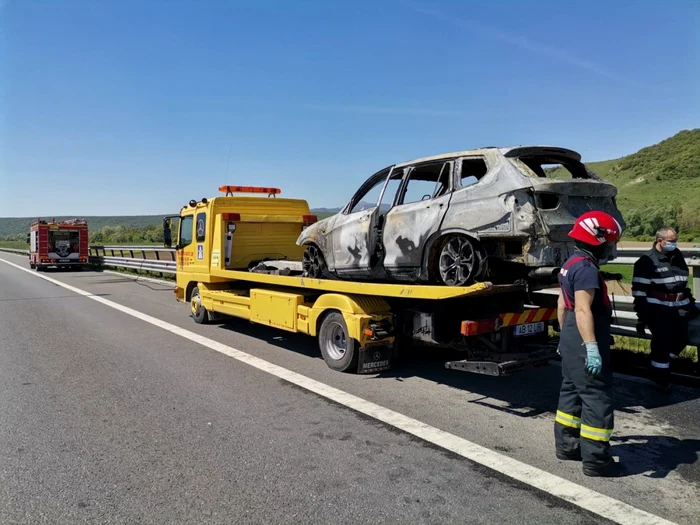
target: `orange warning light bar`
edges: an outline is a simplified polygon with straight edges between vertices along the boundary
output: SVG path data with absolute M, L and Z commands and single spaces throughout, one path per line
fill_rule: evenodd
M 236 193 L 258 193 L 271 195 L 280 194 L 281 190 L 278 188 L 265 187 L 243 186 L 235 186 L 225 185 L 219 187 L 219 191 L 226 193 L 227 196 Z

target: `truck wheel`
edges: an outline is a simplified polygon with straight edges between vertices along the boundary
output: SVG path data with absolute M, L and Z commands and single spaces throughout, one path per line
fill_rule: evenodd
M 191 303 L 191 313 L 192 317 L 197 324 L 205 324 L 209 322 L 209 315 L 206 309 L 202 306 L 200 293 L 198 287 L 195 286 L 192 291 L 191 296 L 190 305 Z
M 349 337 L 347 326 L 343 317 L 339 312 L 330 312 L 323 320 L 320 327 L 318 335 L 320 349 L 324 360 L 331 369 L 342 372 L 347 372 L 357 368 L 358 357 L 358 342 Z
M 36 267 L 36 265 L 32 263 L 30 263 L 30 269 L 35 269 Z

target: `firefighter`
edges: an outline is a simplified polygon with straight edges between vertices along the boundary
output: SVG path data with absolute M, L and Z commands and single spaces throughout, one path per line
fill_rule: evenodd
M 561 328 L 559 349 L 562 360 L 562 382 L 555 422 L 555 452 L 558 459 L 582 461 L 584 475 L 610 477 L 619 475 L 620 466 L 611 456 L 609 442 L 613 428 L 612 373 L 610 359 L 610 330 L 612 311 L 606 285 L 598 267 L 609 260 L 622 233 L 620 224 L 609 214 L 597 211 L 582 214 L 576 221 L 569 235 L 575 242 L 576 250 L 561 268 L 559 279 L 561 288 L 558 304 L 558 320 Z
M 698 312 L 693 296 L 688 285 L 689 270 L 682 254 L 677 247 L 677 234 L 671 227 L 663 227 L 658 230 L 653 248 L 635 263 L 632 284 L 635 311 L 638 317 L 637 330 L 640 335 L 645 334 L 645 327 L 649 328 L 652 334 L 650 364 L 654 379 L 661 392 L 669 392 L 670 361 L 678 356 L 686 346 L 688 338 L 688 320 L 696 316 Z

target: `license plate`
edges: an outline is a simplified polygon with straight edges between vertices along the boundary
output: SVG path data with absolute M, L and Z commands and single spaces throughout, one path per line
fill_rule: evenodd
M 545 330 L 545 326 L 544 322 L 538 322 L 536 323 L 530 323 L 526 324 L 518 325 L 514 327 L 514 336 L 527 336 L 532 335 L 543 332 Z
M 69 259 L 59 259 L 58 262 L 64 263 L 71 262 L 71 260 Z

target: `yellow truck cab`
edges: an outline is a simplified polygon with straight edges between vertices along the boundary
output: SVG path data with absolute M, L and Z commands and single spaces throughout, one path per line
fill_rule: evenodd
M 372 373 L 389 369 L 400 340 L 422 345 L 469 349 L 476 359 L 446 363 L 450 368 L 494 375 L 506 374 L 522 367 L 539 365 L 552 357 L 550 352 L 535 355 L 530 352 L 517 352 L 514 338 L 537 333 L 545 334 L 546 325 L 556 317 L 556 309 L 524 308 L 524 288 L 515 285 L 497 286 L 486 283 L 455 287 L 414 284 L 369 283 L 304 277 L 302 270 L 303 248 L 295 244 L 303 229 L 317 221 L 305 200 L 277 198 L 281 190 L 274 188 L 221 186 L 224 196 L 190 202 L 180 212 L 176 250 L 176 298 L 189 304 L 192 318 L 199 324 L 231 316 L 288 331 L 316 336 L 324 360 L 333 370 Z M 164 246 L 172 247 L 171 216 L 164 219 Z M 256 196 L 240 196 L 243 192 Z
M 297 246 L 296 241 L 304 227 L 316 222 L 316 216 L 311 214 L 307 201 L 299 199 L 275 198 L 281 191 L 276 188 L 233 186 L 222 186 L 218 189 L 226 195 L 209 199 L 193 200 L 183 207 L 179 216 L 177 250 L 177 295 L 180 300 L 189 301 L 194 282 L 215 283 L 225 278 L 215 276 L 218 270 L 248 270 L 259 262 L 267 260 L 283 260 L 300 261 L 303 254 L 303 247 Z M 243 193 L 250 193 L 259 196 L 239 196 Z

